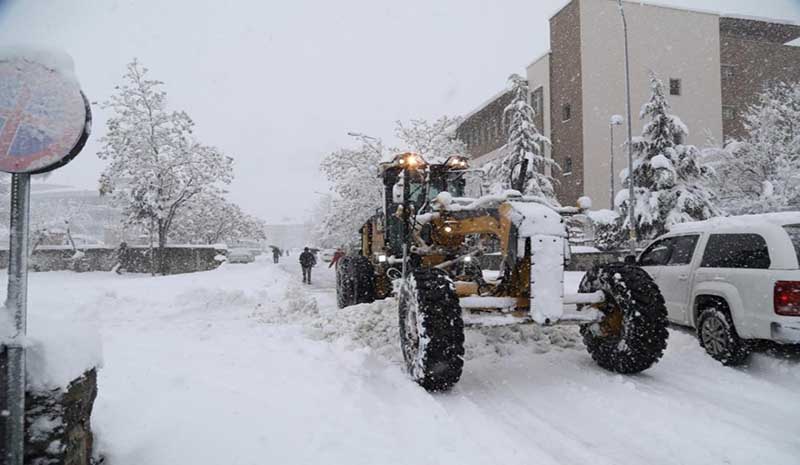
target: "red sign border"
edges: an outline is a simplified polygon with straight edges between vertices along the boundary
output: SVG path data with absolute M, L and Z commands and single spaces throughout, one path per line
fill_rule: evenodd
M 85 145 L 91 132 L 92 120 L 92 116 L 90 103 L 81 89 L 80 94 L 84 101 L 86 118 L 82 134 L 68 154 L 55 163 L 32 171 L 23 171 L 30 174 L 42 174 L 59 168 L 67 164 L 81 152 Z

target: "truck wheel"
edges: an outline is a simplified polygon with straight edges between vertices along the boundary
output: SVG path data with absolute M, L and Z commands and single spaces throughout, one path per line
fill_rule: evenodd
M 352 257 L 345 256 L 341 258 L 337 264 L 336 273 L 337 306 L 341 309 L 354 304 L 353 292 L 352 267 Z
M 581 326 L 584 343 L 592 357 L 601 367 L 618 373 L 629 374 L 641 372 L 654 364 L 661 358 L 666 347 L 668 337 L 667 324 L 667 313 L 664 300 L 657 285 L 645 271 L 638 267 L 622 264 L 610 264 L 595 267 L 586 273 L 580 285 L 580 292 L 594 292 L 599 290 L 604 292 L 606 300 L 602 310 L 605 316 L 601 322 Z
M 750 346 L 738 336 L 731 317 L 727 311 L 712 307 L 702 310 L 697 321 L 697 333 L 700 344 L 710 356 L 727 366 L 734 366 L 742 364 L 748 357 L 750 353 Z
M 464 329 L 459 302 L 451 280 L 444 272 L 434 269 L 420 269 L 412 273 L 402 287 L 399 297 L 399 319 L 401 347 L 409 374 L 418 384 L 428 391 L 445 391 L 451 388 L 460 378 L 463 366 L 464 344 Z
M 371 261 L 367 257 L 359 256 L 352 259 L 352 271 L 351 275 L 353 280 L 353 303 L 371 303 L 375 301 L 375 284 L 374 267 Z

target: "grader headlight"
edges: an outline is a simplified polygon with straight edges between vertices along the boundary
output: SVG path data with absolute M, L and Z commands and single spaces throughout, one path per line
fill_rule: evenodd
M 447 158 L 445 163 L 448 168 L 452 170 L 461 170 L 468 169 L 469 167 L 468 159 L 466 157 L 458 155 L 453 155 Z
M 397 156 L 397 162 L 399 166 L 406 169 L 413 170 L 423 169 L 427 167 L 427 163 L 419 154 L 413 153 L 407 152 L 409 153 L 404 153 Z

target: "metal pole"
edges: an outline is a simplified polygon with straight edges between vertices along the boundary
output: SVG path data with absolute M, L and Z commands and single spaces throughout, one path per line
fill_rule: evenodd
M 631 107 L 629 57 L 627 24 L 622 3 L 622 0 L 618 0 L 619 8 L 623 24 L 624 38 L 625 83 L 626 93 L 627 133 L 627 145 L 628 170 L 629 198 L 628 202 L 629 224 L 629 242 L 631 255 L 636 255 L 636 243 L 635 216 L 634 212 L 636 201 L 634 194 L 632 144 L 632 130 Z
M 6 465 L 23 465 L 24 448 L 25 378 L 25 352 L 23 342 L 26 332 L 27 308 L 27 274 L 29 247 L 30 174 L 13 174 L 11 192 L 10 242 L 9 253 L 8 288 L 5 308 L 13 317 L 15 328 L 13 342 L 7 347 L 8 359 L 8 382 L 6 399 L 8 412 L 5 422 Z
M 614 201 L 615 199 L 615 184 L 614 180 L 615 176 L 614 172 L 614 130 L 613 132 L 614 125 L 612 121 L 609 125 L 610 129 L 610 207 L 611 211 L 615 209 Z

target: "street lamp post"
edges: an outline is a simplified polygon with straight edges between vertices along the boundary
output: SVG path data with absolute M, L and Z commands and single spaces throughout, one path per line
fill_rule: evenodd
M 628 162 L 628 171 L 629 197 L 628 202 L 629 224 L 629 242 L 631 255 L 635 255 L 636 240 L 635 219 L 634 209 L 636 201 L 634 194 L 633 172 L 632 145 L 631 99 L 630 92 L 630 77 L 627 23 L 622 2 L 622 0 L 618 0 L 619 9 L 623 25 L 624 39 L 625 84 L 626 95 L 627 133 L 627 141 L 626 145 Z
M 375 137 L 367 135 L 362 133 L 354 132 L 348 132 L 347 135 L 358 139 L 368 146 L 374 151 L 380 155 L 382 154 L 381 140 Z
M 610 132 L 610 209 L 615 210 L 615 180 L 614 157 L 614 126 L 622 125 L 623 117 L 619 115 L 612 115 L 609 122 Z

